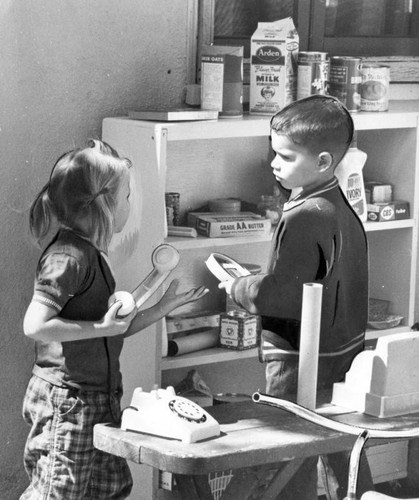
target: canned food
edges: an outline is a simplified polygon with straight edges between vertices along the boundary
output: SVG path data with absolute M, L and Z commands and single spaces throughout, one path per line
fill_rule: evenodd
M 390 70 L 389 66 L 374 64 L 363 65 L 361 71 L 362 76 L 361 91 L 361 111 L 387 111 L 388 109 L 389 90 L 390 78 Z
M 166 215 L 167 221 L 168 226 L 175 226 L 179 225 L 180 221 L 180 217 L 179 213 L 180 207 L 180 194 L 173 192 L 165 192 Z
M 329 75 L 329 63 L 326 52 L 299 52 L 298 59 L 297 95 L 297 99 L 304 98 L 314 94 L 326 94 L 327 90 Z
M 362 80 L 361 73 L 361 59 L 352 57 L 340 56 L 333 56 L 330 61 L 329 94 L 340 100 L 350 112 L 359 112 L 361 104 L 360 88 Z

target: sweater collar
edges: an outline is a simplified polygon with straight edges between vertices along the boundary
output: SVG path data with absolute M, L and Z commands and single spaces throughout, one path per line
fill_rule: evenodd
M 304 190 L 297 194 L 294 198 L 290 199 L 284 204 L 283 211 L 287 211 L 300 205 L 304 203 L 308 198 L 316 197 L 326 192 L 336 188 L 339 184 L 337 178 L 335 177 L 319 185 L 314 188 L 304 191 Z

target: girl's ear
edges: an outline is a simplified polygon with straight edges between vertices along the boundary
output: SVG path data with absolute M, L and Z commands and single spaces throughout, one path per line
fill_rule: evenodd
M 333 156 L 331 153 L 327 152 L 320 152 L 318 156 L 318 162 L 319 172 L 323 172 L 327 170 L 332 167 L 333 163 Z

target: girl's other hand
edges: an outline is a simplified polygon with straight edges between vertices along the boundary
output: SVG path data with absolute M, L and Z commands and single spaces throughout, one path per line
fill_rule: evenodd
M 159 302 L 159 306 L 164 316 L 175 309 L 188 303 L 194 302 L 204 297 L 209 291 L 206 287 L 202 286 L 188 290 L 187 292 L 181 293 L 176 293 L 179 286 L 179 279 L 174 279 L 170 284 L 167 290 Z

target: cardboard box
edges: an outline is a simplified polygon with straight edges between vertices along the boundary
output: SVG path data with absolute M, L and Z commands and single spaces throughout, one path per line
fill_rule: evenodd
M 410 217 L 409 202 L 405 201 L 394 201 L 387 203 L 383 203 L 367 204 L 368 220 L 371 221 L 375 221 L 379 222 L 384 221 L 407 219 Z
M 284 19 L 270 23 L 260 22 L 251 39 L 250 95 L 249 114 L 273 115 L 288 104 L 296 100 L 299 44 L 299 38 L 292 19 L 289 17 Z
M 269 235 L 271 228 L 271 220 L 261 216 L 252 212 L 241 212 L 236 214 L 232 213 L 201 213 L 197 212 L 188 214 L 188 225 L 195 228 L 199 234 L 210 237 L 224 237 L 252 235 L 259 236 L 265 236 Z
M 171 334 L 183 332 L 191 332 L 197 330 L 219 327 L 220 321 L 220 312 L 208 311 L 201 311 L 199 312 L 186 314 L 172 315 L 166 316 L 166 324 L 167 334 Z
M 249 211 L 231 212 L 225 212 L 217 211 L 219 212 L 211 211 L 206 212 L 202 211 L 200 212 L 189 212 L 187 215 L 187 224 L 188 226 L 196 229 L 198 222 L 198 218 L 203 216 L 208 217 L 214 216 L 221 217 L 231 217 L 232 215 L 236 216 L 245 217 L 253 217 L 256 215 L 260 217 L 259 215 Z
M 211 110 L 218 110 L 220 117 L 238 117 L 243 115 L 243 46 L 238 46 L 202 45 L 201 66 L 201 108 Z
M 375 182 L 365 182 L 365 191 L 367 203 L 371 204 L 380 203 L 388 203 L 392 201 L 392 185 L 390 184 Z
M 234 311 L 230 313 L 222 313 L 220 323 L 220 345 L 233 350 L 243 350 L 252 348 L 256 346 L 258 341 L 258 334 L 260 330 L 260 318 L 255 315 Z

